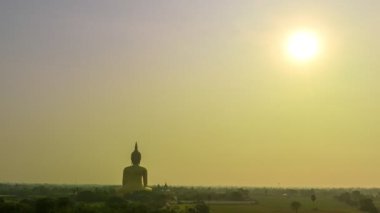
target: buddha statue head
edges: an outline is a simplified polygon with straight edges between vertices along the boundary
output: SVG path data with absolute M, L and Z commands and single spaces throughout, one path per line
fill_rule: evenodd
M 135 149 L 132 153 L 131 156 L 131 160 L 133 165 L 139 165 L 141 160 L 141 154 L 138 150 L 137 141 L 135 145 Z

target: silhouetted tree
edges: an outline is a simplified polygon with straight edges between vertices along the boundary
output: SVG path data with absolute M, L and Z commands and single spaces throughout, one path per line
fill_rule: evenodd
M 354 191 L 352 191 L 351 195 L 352 193 L 352 198 L 355 199 L 359 200 L 357 199 L 361 198 L 361 192 L 357 190 Z
M 77 206 L 76 207 L 74 211 L 74 213 L 97 213 L 99 212 L 94 209 L 94 208 L 87 205 L 84 205 L 83 203 Z
M 188 208 L 186 212 L 189 213 L 197 213 L 195 208 L 191 208 L 193 207 L 189 208 Z
M 312 194 L 310 198 L 313 203 L 314 207 L 315 208 L 316 208 L 315 203 L 316 199 L 316 195 L 314 194 Z
M 141 203 L 135 203 L 131 205 L 130 208 L 129 207 L 131 213 L 148 213 L 148 207 L 145 205 Z
M 50 213 L 54 212 L 55 205 L 54 200 L 53 200 L 50 198 L 41 198 L 37 200 L 35 206 L 36 212 L 41 213 Z
M 197 213 L 208 213 L 210 212 L 209 207 L 204 203 L 206 202 L 201 201 L 197 203 L 195 207 Z
M 61 197 L 57 199 L 56 204 L 57 209 L 61 212 L 70 212 L 72 209 L 74 205 L 74 203 L 70 198 L 66 197 Z
M 359 204 L 351 198 L 351 194 L 347 192 L 345 192 L 336 197 L 338 200 L 346 203 L 351 206 L 356 206 Z
M 227 193 L 227 199 L 235 201 L 249 200 L 249 191 L 245 189 L 241 188 L 240 189 L 232 191 Z
M 104 192 L 98 192 L 100 191 L 95 192 L 89 191 L 80 191 L 82 192 L 78 192 L 76 197 L 77 201 L 86 202 L 99 202 L 104 200 L 105 199 L 105 195 Z
M 374 206 L 373 201 L 372 199 L 366 198 L 359 201 L 359 208 L 362 212 L 363 211 L 371 213 L 378 213 L 378 211 L 376 207 Z
M 299 201 L 294 201 L 291 203 L 291 207 L 294 211 L 295 210 L 296 213 L 297 213 L 299 208 L 301 207 L 301 203 L 297 202 Z
M 0 204 L 0 212 L 9 213 L 16 213 L 23 212 L 21 208 L 20 210 L 20 205 L 19 205 L 15 203 L 7 202 L 3 202 L 5 203 Z
M 121 197 L 115 196 L 113 196 L 109 198 L 108 199 L 105 204 L 106 204 L 106 206 L 112 209 L 125 209 L 127 206 L 127 202 Z

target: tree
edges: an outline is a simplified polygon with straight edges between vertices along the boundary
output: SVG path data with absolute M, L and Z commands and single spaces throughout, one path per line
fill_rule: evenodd
M 351 196 L 353 200 L 358 201 L 363 197 L 363 196 L 360 191 L 356 190 L 354 191 L 352 191 L 352 196 Z
M 196 204 L 195 208 L 197 213 L 208 213 L 210 212 L 209 207 L 204 203 L 206 202 L 200 201 Z
M 57 208 L 63 211 L 64 210 L 68 211 L 74 206 L 74 202 L 69 198 L 67 197 L 61 197 L 57 199 L 56 204 Z
M 36 199 L 35 209 L 36 207 L 36 212 L 43 213 L 49 213 L 54 211 L 55 205 L 54 200 L 53 200 L 50 198 L 41 198 L 37 200 Z
M 315 203 L 316 199 L 316 195 L 314 194 L 312 194 L 310 198 L 313 203 L 314 207 L 315 210 L 316 208 Z
M 358 208 L 362 211 L 363 211 L 371 213 L 378 213 L 378 211 L 374 204 L 373 205 L 373 200 L 368 198 L 366 198 L 359 201 L 359 203 L 360 207 Z
M 301 207 L 301 203 L 300 203 L 297 201 L 293 201 L 291 204 L 291 208 L 297 213 L 299 208 Z

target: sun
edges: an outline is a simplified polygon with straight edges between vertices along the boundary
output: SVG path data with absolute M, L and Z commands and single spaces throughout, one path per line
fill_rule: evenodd
M 315 58 L 318 53 L 319 53 L 320 47 L 318 36 L 313 32 L 309 31 L 298 31 L 289 36 L 289 37 L 286 43 L 286 47 L 287 53 L 291 58 L 297 61 L 304 62 L 309 61 Z

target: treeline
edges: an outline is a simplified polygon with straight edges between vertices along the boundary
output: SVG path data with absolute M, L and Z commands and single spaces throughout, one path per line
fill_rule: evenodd
M 49 197 L 62 196 L 69 196 L 78 193 L 78 192 L 87 190 L 94 191 L 100 191 L 103 193 L 107 193 L 111 194 L 116 192 L 118 186 L 98 185 L 66 185 L 44 184 L 10 184 L 0 183 L 0 195 L 10 195 L 20 197 L 41 196 L 41 195 Z
M 219 201 L 247 201 L 252 200 L 249 190 L 242 188 L 220 188 L 222 189 L 215 188 L 193 187 L 171 187 L 170 189 L 177 197 L 178 201 L 199 200 L 205 200 L 210 201 L 208 200 Z
M 170 202 L 173 198 L 165 192 L 138 192 L 130 194 L 120 195 L 107 195 L 97 192 L 83 191 L 72 197 L 38 197 L 19 199 L 8 199 L 0 198 L 0 212 L 13 213 L 19 212 L 32 213 L 98 213 L 102 212 L 109 213 L 186 213 L 209 213 L 209 208 L 204 202 L 200 201 L 186 205 L 179 205 Z
M 355 190 L 351 192 L 344 192 L 337 196 L 336 195 L 336 199 L 347 204 L 351 206 L 356 207 L 360 210 L 365 212 L 374 213 L 378 213 L 378 210 L 374 204 L 372 199 L 371 196 L 365 195 L 360 192 L 361 191 Z
M 194 213 L 208 213 L 210 208 L 203 202 L 198 200 L 192 203 L 184 205 L 179 205 L 175 194 L 166 188 L 153 188 L 153 191 L 149 192 L 144 191 L 126 194 L 121 192 L 119 187 L 99 186 L 68 186 L 46 185 L 0 185 L 0 212 L 13 213 L 13 212 L 48 213 L 96 213 L 100 212 L 111 213 Z

